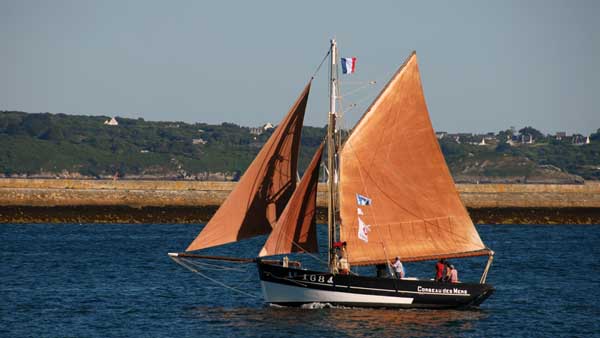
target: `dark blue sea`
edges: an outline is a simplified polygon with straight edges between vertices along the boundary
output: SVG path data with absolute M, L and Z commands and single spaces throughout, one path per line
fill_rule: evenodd
M 203 226 L 184 224 L 158 225 L 39 224 L 20 225 L 0 224 L 0 336 L 7 337 L 409 337 L 449 336 L 460 337 L 600 337 L 600 225 L 570 225 L 548 226 L 526 225 L 479 225 L 478 229 L 484 242 L 497 253 L 488 279 L 498 291 L 477 310 L 384 310 L 318 307 L 301 309 L 266 306 L 260 297 L 260 289 L 255 269 L 252 265 L 233 265 L 224 270 L 219 266 L 203 265 L 200 269 L 202 276 L 177 265 L 167 256 L 167 252 L 183 251 Z M 483 257 L 454 261 L 462 280 L 478 281 L 485 263 Z M 260 249 L 260 238 L 237 245 L 218 249 L 211 253 L 253 257 Z M 433 262 L 405 264 L 408 276 L 433 277 Z M 207 280 L 203 276 L 213 278 L 234 290 Z

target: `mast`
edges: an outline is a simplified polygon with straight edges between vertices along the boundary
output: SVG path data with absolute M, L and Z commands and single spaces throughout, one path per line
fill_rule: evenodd
M 336 235 L 335 230 L 335 172 L 334 160 L 335 156 L 335 143 L 334 136 L 335 126 L 336 98 L 337 68 L 336 63 L 337 53 L 336 43 L 335 39 L 332 39 L 330 48 L 330 65 L 329 94 L 330 102 L 328 119 L 327 142 L 327 148 L 328 158 L 327 165 L 329 174 L 328 177 L 328 191 L 327 195 L 328 199 L 328 259 L 330 272 L 334 270 L 332 250 Z

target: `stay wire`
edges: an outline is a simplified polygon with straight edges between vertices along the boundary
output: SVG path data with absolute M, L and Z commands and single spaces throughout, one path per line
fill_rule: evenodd
M 331 50 L 330 48 L 316 69 L 311 77 L 311 79 L 313 79 L 319 71 L 322 66 L 331 52 Z
M 179 259 L 175 257 L 171 257 L 171 259 L 175 261 L 178 264 L 197 274 L 206 279 L 213 282 L 214 283 L 223 287 L 242 294 L 255 298 L 260 298 L 260 297 L 254 294 L 249 293 L 230 286 L 224 283 L 210 277 L 204 274 L 192 267 L 186 264 Z

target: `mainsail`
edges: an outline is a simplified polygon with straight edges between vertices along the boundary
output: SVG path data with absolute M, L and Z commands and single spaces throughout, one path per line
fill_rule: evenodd
M 297 188 L 263 247 L 258 257 L 299 252 L 318 252 L 318 247 L 315 218 L 318 181 L 320 165 L 324 147 L 324 143 L 320 145 Z
M 340 152 L 340 181 L 339 185 L 341 222 L 340 239 L 347 242 L 350 264 L 363 265 L 380 263 L 399 255 L 403 261 L 414 261 L 431 259 L 485 255 L 489 253 L 480 238 L 466 210 L 462 204 L 432 128 L 422 88 L 416 53 L 412 53 L 386 86 L 355 127 Z M 359 218 L 370 229 L 367 240 L 358 238 Z M 370 199 L 369 205 L 358 205 L 358 195 Z
M 296 187 L 296 178 L 298 157 L 302 126 L 311 83 L 310 81 L 304 89 L 288 113 L 248 168 L 234 189 L 205 227 L 185 251 L 191 251 L 220 245 L 259 235 L 268 234 L 286 206 Z

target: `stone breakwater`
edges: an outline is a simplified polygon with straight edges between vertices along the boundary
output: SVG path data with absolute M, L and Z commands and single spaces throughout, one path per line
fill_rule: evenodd
M 207 221 L 233 188 L 235 182 L 161 181 L 133 181 L 46 179 L 0 179 L 0 223 L 56 222 L 61 223 L 199 223 Z M 475 223 L 507 224 L 516 223 L 540 224 L 575 223 L 600 224 L 600 183 L 587 183 L 579 185 L 527 184 L 458 184 L 457 188 Z M 326 186 L 320 185 L 318 195 L 319 221 L 324 222 L 326 201 L 325 196 Z

